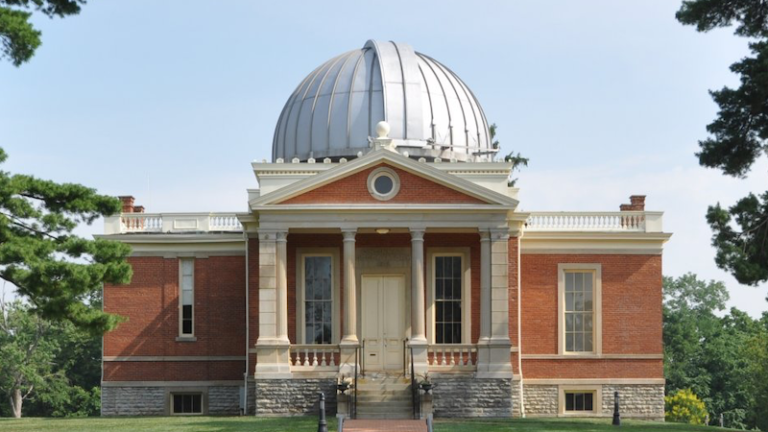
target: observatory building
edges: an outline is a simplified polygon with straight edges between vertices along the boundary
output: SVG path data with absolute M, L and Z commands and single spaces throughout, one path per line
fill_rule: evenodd
M 315 413 L 318 392 L 325 392 L 330 408 L 343 418 L 611 416 L 615 391 L 622 395 L 622 416 L 663 420 L 662 287 L 662 248 L 671 235 L 662 230 L 662 212 L 645 211 L 644 196 L 635 195 L 617 211 L 579 212 L 520 212 L 517 188 L 508 185 L 512 165 L 498 158 L 484 110 L 468 86 L 445 65 L 403 43 L 368 41 L 364 46 L 332 58 L 315 69 L 293 91 L 279 115 L 272 144 L 272 160 L 251 163 L 258 185 L 243 197 L 248 211 L 227 213 L 149 213 L 125 195 L 122 213 L 106 219 L 103 237 L 131 245 L 132 283 L 104 286 L 104 309 L 129 319 L 104 337 L 102 415 L 180 415 L 203 414 L 291 415 Z

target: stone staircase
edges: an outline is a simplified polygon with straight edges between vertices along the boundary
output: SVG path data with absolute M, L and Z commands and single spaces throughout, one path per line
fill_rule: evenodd
M 413 412 L 412 397 L 410 379 L 406 378 L 401 375 L 373 375 L 369 374 L 362 378 L 358 378 L 357 407 L 357 419 L 413 419 Z

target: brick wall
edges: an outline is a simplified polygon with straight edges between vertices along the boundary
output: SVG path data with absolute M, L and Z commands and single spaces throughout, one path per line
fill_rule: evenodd
M 104 311 L 124 316 L 129 319 L 104 336 L 104 356 L 232 356 L 245 355 L 245 318 L 243 285 L 245 277 L 244 260 L 242 256 L 217 256 L 195 259 L 195 322 L 194 326 L 195 342 L 176 342 L 179 332 L 179 260 L 175 258 L 149 257 L 133 257 L 128 259 L 134 270 L 134 277 L 129 285 L 106 285 L 104 289 Z M 150 362 L 106 362 L 105 367 L 105 380 L 154 380 L 148 376 L 163 376 L 163 380 L 188 380 L 190 375 L 175 368 L 172 361 L 166 365 Z M 202 377 L 224 375 L 242 378 L 243 362 L 213 362 L 204 364 L 207 372 L 193 379 L 224 379 Z M 187 362 L 182 369 L 199 371 L 201 362 Z
M 454 203 L 481 204 L 485 202 L 478 199 L 403 170 L 384 164 L 380 164 L 284 201 L 283 204 L 337 203 L 356 203 L 381 204 L 382 202 L 372 197 L 368 190 L 367 181 L 368 177 L 372 171 L 380 167 L 387 167 L 396 172 L 400 179 L 400 189 L 397 195 L 386 203 Z
M 661 255 L 631 255 L 523 254 L 521 258 L 522 316 L 522 345 L 524 354 L 557 354 L 558 304 L 557 268 L 559 263 L 601 263 L 602 275 L 602 354 L 662 354 L 662 282 Z M 662 360 L 543 360 L 523 359 L 524 378 L 663 378 Z

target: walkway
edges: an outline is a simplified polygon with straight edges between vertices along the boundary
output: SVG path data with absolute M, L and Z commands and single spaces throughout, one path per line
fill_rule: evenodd
M 345 420 L 343 428 L 345 432 L 428 432 L 425 420 L 367 420 L 359 419 L 351 420 Z

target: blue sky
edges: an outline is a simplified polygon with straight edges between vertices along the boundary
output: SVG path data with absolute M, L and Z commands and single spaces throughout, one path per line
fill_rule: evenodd
M 750 191 L 763 192 L 768 184 L 768 162 L 763 158 L 746 180 L 733 179 L 698 166 L 694 153 L 717 109 L 706 91 L 738 83 L 727 67 L 748 53 L 745 40 L 733 36 L 730 28 L 702 35 L 674 20 L 679 0 L 521 1 L 258 2 L 252 1 L 90 1 L 79 16 L 53 20 L 37 16 L 35 22 L 43 33 L 43 44 L 31 62 L 18 68 L 0 62 L 0 144 L 11 156 L 2 169 L 91 186 L 106 194 L 131 194 L 150 211 L 245 211 L 245 189 L 257 186 L 248 163 L 270 157 L 273 129 L 283 105 L 297 84 L 318 65 L 341 52 L 361 47 L 369 38 L 402 41 L 446 64 L 468 84 L 480 101 L 490 121 L 497 123 L 503 152 L 519 151 L 532 162 L 519 176 L 522 210 L 615 210 L 633 194 L 647 194 L 648 209 L 665 211 L 665 229 L 675 234 L 664 252 L 664 274 L 676 276 L 692 270 L 705 278 L 725 281 L 731 293 L 731 304 L 756 315 L 768 309 L 768 286 L 744 287 L 714 265 L 709 230 L 703 218 L 707 206 L 718 201 L 728 206 Z M 87 234 L 102 231 L 99 225 L 80 230 Z

